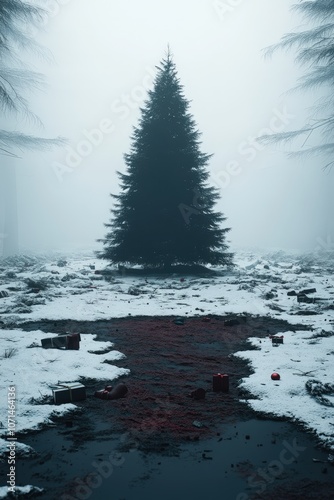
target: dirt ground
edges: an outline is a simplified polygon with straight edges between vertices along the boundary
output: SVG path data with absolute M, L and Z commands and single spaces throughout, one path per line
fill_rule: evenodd
M 241 399 L 251 398 L 238 387 L 240 379 L 250 374 L 250 367 L 243 361 L 232 356 L 233 352 L 251 348 L 246 338 L 253 336 L 264 338 L 277 333 L 292 330 L 305 329 L 305 326 L 292 326 L 283 321 L 266 318 L 209 316 L 203 317 L 184 318 L 184 324 L 175 324 L 175 317 L 132 317 L 107 321 L 84 322 L 64 321 L 42 321 L 20 325 L 25 331 L 38 330 L 57 333 L 76 332 L 83 334 L 97 334 L 97 340 L 112 341 L 115 349 L 125 354 L 126 358 L 112 363 L 131 370 L 130 375 L 110 383 L 124 382 L 128 388 L 127 397 L 114 401 L 103 401 L 94 397 L 94 391 L 103 388 L 104 384 L 88 378 L 81 380 L 87 387 L 87 400 L 78 403 L 78 412 L 53 420 L 58 429 L 47 429 L 37 434 L 30 433 L 24 440 L 31 443 L 38 449 L 42 449 L 49 438 L 50 444 L 49 454 L 46 449 L 37 462 L 36 458 L 26 459 L 22 467 L 22 476 L 35 478 L 30 482 L 48 485 L 52 489 L 41 498 L 59 498 L 78 498 L 70 487 L 74 472 L 59 465 L 62 449 L 71 454 L 71 464 L 96 443 L 108 439 L 117 442 L 117 450 L 121 453 L 141 452 L 149 456 L 156 453 L 161 457 L 180 456 L 180 448 L 213 439 L 220 441 L 220 428 L 223 423 L 234 424 L 255 419 L 271 419 L 267 416 L 256 415 Z M 333 467 L 329 466 L 329 471 L 319 476 L 319 480 L 309 479 L 306 475 L 303 480 L 291 473 L 284 482 L 269 484 L 265 494 L 240 496 L 240 500 L 248 498 L 274 500 L 315 499 L 333 499 Z M 212 391 L 212 376 L 217 372 L 229 374 L 230 388 L 228 393 L 217 393 Z M 189 394 L 199 387 L 206 391 L 204 400 L 197 400 Z M 101 489 L 93 492 L 91 499 L 104 498 Z M 314 447 L 318 445 L 315 439 L 310 436 Z M 274 383 L 268 374 L 268 383 Z

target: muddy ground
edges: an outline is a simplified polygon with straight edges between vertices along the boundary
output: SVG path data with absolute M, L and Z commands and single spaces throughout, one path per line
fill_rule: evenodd
M 40 498 L 61 500 L 110 498 L 121 500 L 164 498 L 182 499 L 186 496 L 195 500 L 224 498 L 228 500 L 267 499 L 332 499 L 334 494 L 333 467 L 325 463 L 329 451 L 321 448 L 317 440 L 295 424 L 275 421 L 273 417 L 255 414 L 243 401 L 251 397 L 238 387 L 240 379 L 250 374 L 250 367 L 243 361 L 232 356 L 233 352 L 250 348 L 247 338 L 253 335 L 262 338 L 289 330 L 305 329 L 305 326 L 292 326 L 281 320 L 243 316 L 237 318 L 211 317 L 184 318 L 184 324 L 174 324 L 175 317 L 141 317 L 89 322 L 59 321 L 41 321 L 19 325 L 25 331 L 37 330 L 59 333 L 74 332 L 97 335 L 97 340 L 112 341 L 115 349 L 125 354 L 125 358 L 112 363 L 118 366 L 131 369 L 130 375 L 119 379 L 129 387 L 126 397 L 115 401 L 103 401 L 94 397 L 94 391 L 103 388 L 104 384 L 88 378 L 81 380 L 87 386 L 87 400 L 77 403 L 79 409 L 72 414 L 54 420 L 54 425 L 42 431 L 26 435 L 20 439 L 33 446 L 39 455 L 20 460 L 17 471 L 18 484 L 35 484 L 45 489 Z M 266 488 L 250 488 L 247 482 L 256 469 L 256 460 L 266 462 L 268 457 L 259 455 L 266 449 L 276 457 L 278 447 L 288 440 L 297 437 L 308 452 L 272 480 L 264 482 Z M 106 462 L 106 456 L 113 465 L 114 472 L 97 484 L 102 477 L 95 475 L 96 485 L 88 482 L 93 463 Z M 212 391 L 212 375 L 219 372 L 228 373 L 230 382 L 230 393 L 217 393 Z M 157 473 L 169 487 L 172 482 L 170 476 L 174 467 L 173 477 L 184 467 L 184 476 L 178 478 L 179 487 L 167 493 L 168 487 L 161 486 L 153 472 L 154 467 L 164 471 Z M 199 486 L 191 489 L 190 484 L 196 485 L 195 476 L 207 482 L 211 472 L 216 470 L 218 462 L 217 485 L 214 477 L 210 480 L 204 495 Z M 189 396 L 198 387 L 206 390 L 205 400 L 196 400 Z M 246 461 L 243 456 L 246 445 L 256 447 Z M 228 454 L 234 452 L 239 454 L 227 468 Z M 265 374 L 266 383 L 273 384 L 269 374 Z M 312 457 L 318 457 L 319 462 L 312 464 Z M 222 457 L 222 449 L 217 447 L 226 442 Z M 131 482 L 123 491 L 121 484 Z M 220 492 L 215 492 L 224 478 Z M 234 463 L 238 463 L 238 474 L 234 469 Z M 187 458 L 191 455 L 193 459 L 192 466 Z M 223 487 L 230 483 L 230 490 Z M 134 480 L 138 472 L 138 482 Z

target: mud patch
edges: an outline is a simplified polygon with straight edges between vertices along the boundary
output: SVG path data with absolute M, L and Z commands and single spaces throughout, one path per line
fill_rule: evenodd
M 94 391 L 101 388 L 101 383 L 97 386 L 94 380 L 81 380 L 87 387 L 88 397 L 86 401 L 77 405 L 85 410 L 85 414 L 91 412 L 95 427 L 111 421 L 113 430 L 131 433 L 131 441 L 136 441 L 138 448 L 144 451 L 155 449 L 163 441 L 195 440 L 212 435 L 223 420 L 236 421 L 252 418 L 253 413 L 246 405 L 238 400 L 251 397 L 238 387 L 240 379 L 250 374 L 250 369 L 244 361 L 233 357 L 231 353 L 250 348 L 247 338 L 253 335 L 262 338 L 281 332 L 299 329 L 279 320 L 243 316 L 228 319 L 217 316 L 184 318 L 184 324 L 176 324 L 174 317 L 144 317 L 93 322 L 76 322 L 68 321 L 28 323 L 20 326 L 26 330 L 40 329 L 46 332 L 62 333 L 71 332 L 97 334 L 97 340 L 114 342 L 114 348 L 125 354 L 125 358 L 111 363 L 131 370 L 130 376 L 121 378 L 130 390 L 125 398 L 115 401 L 101 401 L 93 397 Z M 212 375 L 219 372 L 228 374 L 230 379 L 230 393 L 217 393 L 212 391 Z M 204 400 L 191 399 L 190 393 L 200 387 L 207 392 Z
M 42 498 L 68 500 L 83 498 L 103 499 L 111 496 L 117 500 L 169 498 L 182 499 L 186 496 L 195 500 L 223 498 L 243 500 L 250 498 L 273 498 L 277 500 L 291 498 L 311 499 L 319 490 L 319 483 L 324 495 L 316 498 L 332 498 L 330 476 L 322 472 L 321 463 L 312 463 L 312 457 L 325 461 L 328 456 L 315 440 L 295 425 L 282 421 L 259 418 L 240 398 L 246 399 L 252 396 L 242 392 L 238 386 L 240 379 L 252 373 L 244 361 L 233 357 L 233 352 L 251 348 L 246 339 L 252 335 L 261 338 L 291 330 L 305 330 L 305 326 L 292 326 L 281 320 L 245 316 L 230 318 L 211 316 L 204 318 L 185 318 L 184 324 L 174 324 L 175 317 L 141 317 L 92 322 L 54 321 L 42 321 L 20 325 L 25 331 L 38 330 L 57 333 L 76 332 L 83 334 L 97 334 L 97 340 L 114 342 L 114 348 L 125 354 L 125 358 L 112 363 L 131 370 L 130 376 L 121 378 L 129 390 L 125 398 L 113 401 L 103 401 L 94 397 L 94 391 L 102 387 L 94 379 L 84 378 L 88 396 L 72 414 L 54 420 L 54 427 L 35 433 L 30 433 L 20 439 L 37 450 L 38 456 L 25 459 L 18 464 L 17 477 L 21 484 L 33 484 L 47 489 Z M 248 483 L 261 465 L 266 467 L 271 460 L 277 460 L 286 440 L 292 441 L 296 436 L 307 452 L 299 454 L 280 476 L 265 482 L 265 494 Z M 212 375 L 219 372 L 230 374 L 230 393 L 216 393 L 212 391 Z M 286 494 L 304 481 L 308 481 L 308 488 L 299 498 Z M 205 400 L 195 400 L 190 397 L 190 392 L 200 387 L 206 391 Z M 102 464 L 109 464 L 109 471 L 104 478 Z M 333 474 L 333 467 L 328 466 L 328 474 Z

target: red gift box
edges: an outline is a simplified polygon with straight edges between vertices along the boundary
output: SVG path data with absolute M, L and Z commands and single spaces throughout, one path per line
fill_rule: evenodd
M 213 391 L 216 392 L 229 392 L 229 376 L 226 374 L 222 374 L 218 373 L 218 374 L 213 375 Z

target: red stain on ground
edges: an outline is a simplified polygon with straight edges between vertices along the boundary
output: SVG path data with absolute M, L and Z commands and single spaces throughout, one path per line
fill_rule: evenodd
M 126 359 L 115 364 L 131 369 L 131 375 L 121 378 L 129 390 L 125 398 L 113 402 L 113 419 L 116 418 L 121 427 L 131 433 L 132 438 L 138 442 L 147 444 L 163 436 L 169 439 L 194 439 L 216 433 L 218 427 L 225 419 L 231 421 L 249 417 L 252 410 L 238 400 L 247 396 L 238 388 L 239 380 L 251 373 L 246 363 L 232 356 L 231 353 L 251 347 L 245 342 L 249 336 L 267 337 L 272 334 L 292 327 L 281 321 L 246 317 L 238 318 L 239 324 L 231 326 L 225 326 L 223 317 L 206 318 L 186 318 L 183 325 L 173 323 L 176 318 L 164 317 L 119 319 L 112 320 L 106 329 L 98 329 L 99 322 L 94 326 L 99 340 L 108 340 L 114 342 L 114 348 L 125 354 Z M 230 388 L 228 393 L 212 391 L 213 375 L 219 373 L 229 374 Z M 206 390 L 205 399 L 197 400 L 189 395 L 198 388 Z
M 167 441 L 192 440 L 218 433 L 217 428 L 225 421 L 239 421 L 255 415 L 245 403 L 239 400 L 250 397 L 238 387 L 241 379 L 252 373 L 246 362 L 233 356 L 233 352 L 252 348 L 246 341 L 251 336 L 262 338 L 292 329 L 288 323 L 275 319 L 245 316 L 226 318 L 219 316 L 183 318 L 184 324 L 173 317 L 138 317 L 87 322 L 62 321 L 33 323 L 24 325 L 26 330 L 38 328 L 59 333 L 71 332 L 97 334 L 97 340 L 114 342 L 113 348 L 123 353 L 126 357 L 111 364 L 130 369 L 131 374 L 120 378 L 127 386 L 128 392 L 124 398 L 111 401 L 103 401 L 93 396 L 96 390 L 103 389 L 104 385 L 88 379 L 83 381 L 87 388 L 88 399 L 79 404 L 96 428 L 108 422 L 115 431 L 126 433 L 138 448 L 153 449 Z M 213 392 L 213 374 L 224 373 L 229 375 L 229 393 Z M 190 396 L 191 392 L 199 388 L 205 389 L 205 398 L 198 400 Z M 268 337 L 265 341 L 271 349 L 271 342 Z M 106 380 L 104 384 L 120 382 Z

